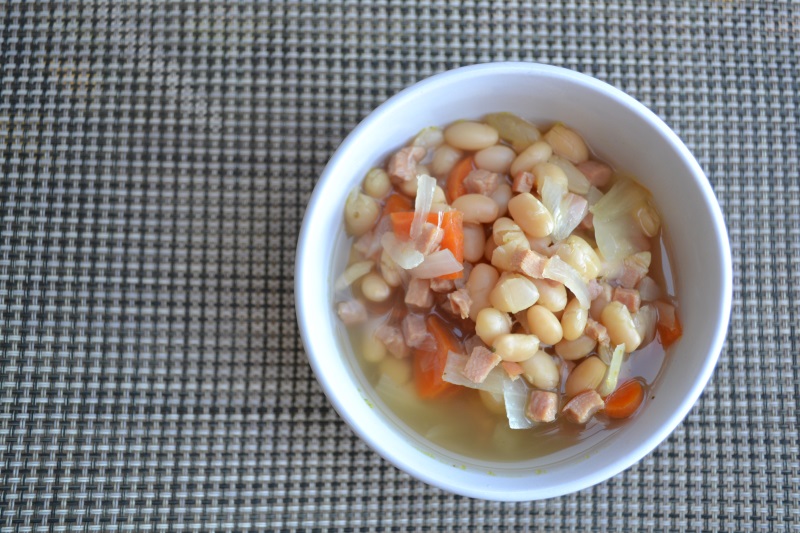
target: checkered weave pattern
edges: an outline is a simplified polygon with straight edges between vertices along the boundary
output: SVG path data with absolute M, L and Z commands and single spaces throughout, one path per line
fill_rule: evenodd
M 83 0 L 76 1 L 0 0 L 0 531 L 236 531 L 273 529 L 426 530 L 649 530 L 800 531 L 800 497 L 798 313 L 800 302 L 800 177 L 798 152 L 800 4 L 788 1 L 616 2 L 445 0 L 349 0 L 240 2 Z M 461 498 L 420 483 L 382 460 L 351 432 L 324 397 L 306 361 L 294 315 L 293 270 L 295 244 L 307 200 L 325 163 L 349 130 L 386 98 L 422 78 L 458 66 L 498 60 L 534 61 L 564 66 L 602 79 L 641 100 L 677 131 L 707 171 L 729 226 L 735 271 L 734 301 L 728 340 L 714 377 L 696 407 L 668 440 L 633 468 L 589 490 L 541 502 L 506 504 Z

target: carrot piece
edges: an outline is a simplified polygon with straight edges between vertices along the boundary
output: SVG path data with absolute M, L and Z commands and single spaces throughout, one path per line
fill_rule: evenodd
M 676 341 L 682 337 L 682 327 L 678 318 L 676 310 L 673 305 L 663 302 L 655 302 L 658 314 L 657 329 L 661 343 L 664 349 L 668 348 Z
M 384 206 L 383 213 L 388 214 L 405 211 L 413 210 L 413 204 L 410 199 L 402 195 L 393 192 L 387 199 Z
M 419 350 L 414 350 L 413 371 L 417 390 L 420 397 L 428 399 L 438 397 L 456 388 L 453 384 L 446 382 L 442 379 L 449 351 L 459 352 L 460 348 L 458 340 L 443 321 L 437 315 L 430 315 L 426 321 L 427 328 L 436 341 L 436 349 L 431 351 Z
M 455 165 L 449 174 L 446 185 L 447 190 L 446 190 L 448 199 L 451 203 L 457 198 L 467 193 L 463 184 L 465 179 L 474 168 L 474 159 L 471 155 L 464 158 Z
M 463 246 L 464 242 L 463 225 L 463 214 L 458 211 L 450 211 L 443 213 L 442 223 L 441 227 L 444 233 L 440 247 L 443 249 L 449 249 L 453 254 L 456 260 L 463 263 Z M 398 239 L 407 240 L 410 238 L 410 231 L 414 216 L 414 212 L 396 212 L 391 214 L 391 220 L 394 232 Z M 458 279 L 463 275 L 462 271 L 444 276 L 440 276 L 440 279 Z M 438 213 L 430 213 L 426 221 L 433 224 L 438 224 Z
M 614 419 L 621 419 L 629 417 L 639 408 L 644 398 L 644 389 L 642 385 L 639 381 L 634 379 L 626 382 L 608 396 L 605 402 L 605 412 L 608 417 Z

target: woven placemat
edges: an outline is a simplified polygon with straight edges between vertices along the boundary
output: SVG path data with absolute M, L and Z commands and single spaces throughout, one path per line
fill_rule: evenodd
M 508 2 L 424 0 L 419 2 L 127 2 L 122 1 L 2 1 L 0 13 L 0 531 L 225 530 L 316 528 L 452 530 L 459 526 L 498 529 L 800 530 L 798 311 L 800 296 L 800 178 L 798 153 L 800 5 L 790 2 Z M 635 467 L 589 490 L 543 502 L 503 504 L 458 497 L 420 483 L 389 465 L 353 435 L 327 402 L 308 367 L 294 316 L 293 269 L 295 243 L 306 203 L 326 160 L 353 126 L 386 98 L 423 77 L 458 66 L 496 60 L 540 61 L 588 73 L 623 89 L 650 107 L 680 134 L 708 173 L 729 224 L 735 270 L 734 305 L 728 340 L 715 375 L 697 406 L 671 437 Z

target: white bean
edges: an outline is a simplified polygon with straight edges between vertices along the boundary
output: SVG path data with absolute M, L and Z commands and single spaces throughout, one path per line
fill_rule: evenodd
M 518 334 L 510 333 L 499 335 L 494 342 L 494 350 L 504 361 L 519 362 L 529 359 L 539 350 L 539 340 L 535 335 Z
M 509 273 L 507 272 L 501 275 L 497 283 L 489 295 L 490 304 L 497 309 L 510 313 L 516 313 L 526 309 L 535 304 L 539 297 L 538 290 L 531 280 L 520 274 Z
M 503 145 L 494 145 L 479 151 L 475 154 L 474 159 L 475 163 L 478 168 L 501 174 L 508 174 L 511 164 L 517 156 L 514 150 L 507 146 Z
M 563 332 L 563 338 L 569 341 L 572 341 L 583 335 L 588 319 L 588 309 L 582 308 L 577 298 L 573 298 L 567 305 L 561 319 L 561 324 Z
M 552 215 L 547 209 L 536 197 L 529 193 L 523 193 L 515 196 L 509 201 L 508 206 L 509 211 L 514 221 L 528 234 L 534 237 L 544 237 L 551 234 L 554 228 L 554 221 Z
M 599 257 L 592 247 L 583 239 L 576 235 L 571 235 L 558 245 L 556 251 L 556 255 L 570 265 L 580 274 L 584 281 L 588 281 L 595 278 L 599 275 L 602 263 Z
M 490 306 L 489 299 L 489 294 L 499 278 L 499 274 L 496 269 L 490 265 L 483 263 L 478 263 L 473 268 L 465 285 L 472 301 L 469 316 L 475 322 L 478 312 L 483 309 Z
M 412 376 L 411 358 L 399 359 L 395 357 L 385 357 L 380 364 L 380 372 L 388 377 L 397 385 L 402 385 L 409 382 Z
M 485 239 L 483 226 L 479 224 L 467 223 L 463 223 L 463 230 L 464 237 L 463 246 L 464 260 L 474 263 L 478 262 L 484 256 Z
M 363 181 L 362 186 L 365 193 L 374 198 L 379 199 L 384 198 L 391 190 L 392 186 L 388 175 L 386 171 L 380 168 L 372 168 L 366 175 Z
M 380 213 L 380 207 L 377 201 L 371 197 L 356 191 L 348 196 L 345 206 L 345 223 L 349 234 L 357 237 L 362 235 L 371 230 L 377 220 Z
M 558 367 L 552 357 L 542 350 L 539 350 L 529 359 L 520 363 L 523 369 L 523 376 L 530 384 L 539 389 L 546 390 L 552 390 L 556 388 L 560 382 L 560 376 Z
M 541 305 L 537 304 L 530 307 L 526 313 L 526 317 L 530 331 L 538 337 L 542 343 L 549 345 L 554 345 L 562 340 L 563 336 L 562 325 L 552 311 Z
M 363 336 L 361 346 L 361 354 L 365 361 L 372 363 L 377 363 L 383 360 L 387 354 L 387 350 L 383 343 L 376 338 L 373 331 L 366 331 Z
M 563 340 L 556 344 L 554 348 L 557 354 L 565 360 L 575 360 L 583 358 L 591 352 L 595 347 L 597 343 L 593 338 L 583 335 L 573 341 Z
M 452 207 L 462 212 L 464 222 L 477 223 L 492 223 L 498 216 L 498 204 L 491 198 L 481 194 L 465 194 L 456 199 L 452 204 Z
M 501 183 L 492 194 L 491 197 L 498 205 L 498 216 L 506 216 L 508 209 L 508 203 L 513 195 L 511 187 L 506 183 Z
M 566 159 L 575 164 L 578 164 L 587 160 L 589 156 L 589 151 L 582 137 L 576 132 L 557 122 L 543 137 L 550 145 L 554 153 Z
M 461 121 L 448 126 L 445 130 L 444 134 L 446 142 L 457 149 L 474 151 L 483 149 L 498 143 L 499 137 L 497 130 L 483 123 L 468 121 Z
M 545 162 L 534 165 L 533 172 L 535 178 L 534 182 L 536 189 L 540 196 L 542 195 L 542 188 L 546 179 L 552 180 L 557 184 L 565 189 L 568 189 L 568 179 L 566 173 L 559 167 L 552 163 Z
M 598 357 L 593 356 L 588 358 L 571 371 L 565 383 L 565 393 L 570 397 L 574 396 L 584 391 L 597 389 L 606 373 L 607 367 Z
M 492 307 L 487 307 L 478 312 L 475 324 L 475 331 L 479 338 L 488 346 L 492 346 L 495 339 L 500 335 L 510 333 L 512 324 L 510 316 L 506 313 Z
M 521 248 L 528 248 L 528 240 L 520 227 L 512 219 L 505 217 L 500 217 L 494 223 L 492 229 L 492 237 L 495 243 L 500 246 L 513 242 L 517 242 Z
M 661 223 L 660 217 L 655 209 L 652 206 L 647 205 L 640 207 L 636 213 L 636 217 L 643 232 L 649 237 L 653 237 L 658 234 Z
M 407 196 L 414 198 L 416 197 L 418 185 L 418 179 L 411 179 L 409 180 L 400 182 L 397 186 L 400 191 Z
M 567 304 L 567 293 L 564 285 L 556 281 L 544 279 L 533 279 L 534 284 L 536 285 L 540 295 L 538 303 L 549 310 L 554 313 L 564 310 Z
M 537 141 L 520 153 L 512 163 L 510 169 L 510 175 L 515 176 L 520 172 L 526 171 L 530 172 L 536 164 L 547 161 L 552 154 L 552 149 L 545 141 Z
M 361 291 L 365 298 L 373 302 L 383 302 L 387 300 L 391 294 L 392 291 L 390 287 L 380 274 L 372 272 L 363 277 L 361 280 Z
M 447 176 L 455 165 L 463 156 L 463 152 L 446 144 L 444 144 L 435 149 L 430 165 L 430 169 L 436 177 L 443 177 Z
M 496 250 L 497 246 L 494 241 L 494 240 L 491 236 L 486 239 L 484 250 L 484 255 L 485 259 L 491 263 L 494 255 L 494 251 Z
M 628 353 L 635 351 L 641 343 L 641 337 L 636 329 L 633 319 L 627 307 L 620 302 L 612 301 L 605 308 L 602 313 L 600 322 L 607 328 L 610 339 L 613 345 L 625 344 L 625 351 Z

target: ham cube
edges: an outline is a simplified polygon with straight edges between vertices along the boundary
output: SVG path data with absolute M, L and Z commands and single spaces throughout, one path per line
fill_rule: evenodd
M 410 353 L 410 349 L 406 344 L 401 330 L 394 326 L 382 325 L 375 331 L 375 336 L 386 348 L 391 354 L 397 358 L 402 359 L 409 357 Z
M 513 253 L 511 257 L 511 264 L 514 270 L 532 278 L 539 279 L 543 279 L 543 270 L 549 258 L 532 250 L 522 248 L 518 248 Z
M 409 282 L 407 291 L 404 300 L 407 305 L 421 309 L 431 308 L 434 302 L 432 291 L 430 289 L 430 284 L 429 280 L 414 278 Z
M 600 395 L 594 390 L 588 390 L 577 395 L 568 402 L 562 410 L 562 415 L 572 422 L 579 424 L 585 424 L 595 413 L 604 408 L 604 401 Z
M 501 361 L 501 357 L 497 354 L 485 348 L 479 346 L 474 348 L 468 360 L 463 373 L 466 378 L 475 383 L 482 383 L 486 378 L 493 368 L 497 366 Z
M 623 260 L 622 269 L 617 281 L 622 287 L 631 289 L 635 287 L 647 274 L 650 266 L 651 258 L 650 252 L 638 252 L 627 257 Z
M 603 188 L 608 184 L 612 174 L 612 169 L 607 164 L 592 160 L 587 160 L 575 166 L 587 179 L 592 185 L 598 188 Z
M 452 308 L 453 313 L 460 316 L 463 320 L 469 317 L 469 309 L 472 304 L 472 300 L 468 292 L 464 287 L 448 294 L 448 299 Z
M 433 292 L 440 293 L 447 293 L 451 292 L 456 289 L 454 281 L 449 279 L 444 279 L 434 278 L 430 280 L 430 288 Z
M 368 319 L 367 311 L 363 303 L 358 300 L 350 300 L 348 301 L 337 303 L 337 314 L 344 325 L 351 326 L 363 323 Z
M 525 413 L 526 417 L 533 422 L 551 422 L 555 420 L 558 410 L 558 395 L 553 392 L 537 390 L 532 390 L 530 396 Z
M 431 351 L 436 348 L 436 343 L 433 337 L 427 330 L 424 317 L 418 314 L 410 313 L 405 316 L 402 322 L 402 331 L 405 344 L 410 347 Z
M 481 169 L 477 169 L 470 172 L 464 180 L 463 183 L 465 190 L 469 193 L 481 194 L 487 196 L 491 196 L 496 190 L 500 182 L 500 176 L 496 173 Z
M 520 171 L 514 178 L 512 186 L 512 191 L 519 193 L 528 193 L 532 190 L 534 182 L 534 175 L 530 172 L 524 171 Z
M 508 361 L 502 361 L 501 365 L 508 375 L 512 380 L 516 380 L 520 375 L 524 373 L 524 369 L 519 363 Z
M 606 344 L 610 343 L 610 340 L 607 329 L 605 326 L 591 318 L 588 318 L 586 327 L 584 334 L 598 342 L 598 344 Z
M 619 302 L 626 306 L 632 314 L 637 312 L 641 305 L 641 300 L 639 291 L 635 289 L 630 289 L 622 287 L 616 287 L 613 292 L 612 300 Z
M 403 148 L 397 152 L 390 158 L 388 166 L 388 174 L 396 181 L 403 182 L 416 178 L 417 164 L 426 156 L 426 149 L 418 146 L 412 146 Z

